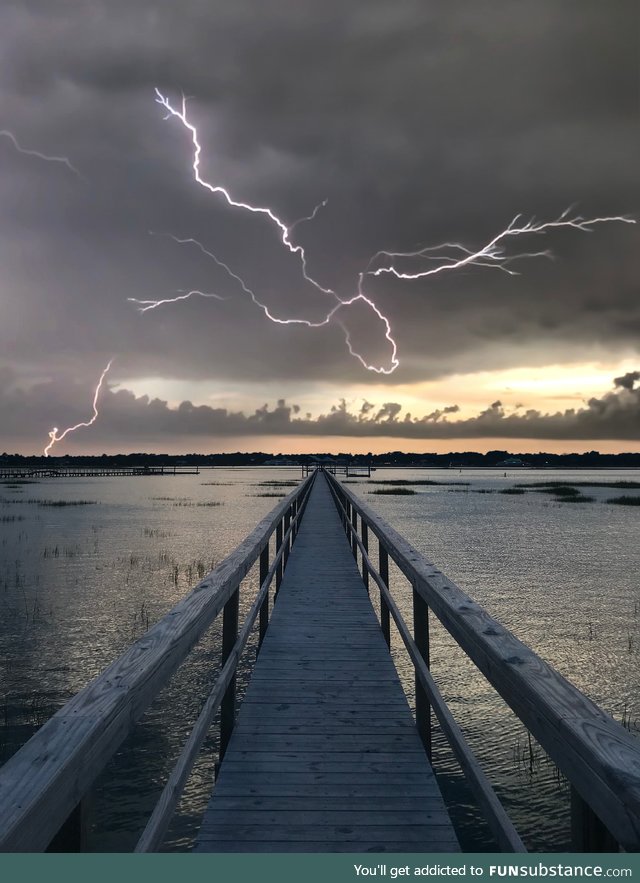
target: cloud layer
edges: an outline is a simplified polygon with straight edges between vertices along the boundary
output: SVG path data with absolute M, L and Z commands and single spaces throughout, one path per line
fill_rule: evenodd
M 503 0 L 446 4 L 416 0 L 299 1 L 127 0 L 7 0 L 0 10 L 0 96 L 3 126 L 26 148 L 69 160 L 81 178 L 62 165 L 19 153 L 9 138 L 0 138 L 0 308 L 0 362 L 26 381 L 51 379 L 60 409 L 76 376 L 91 376 L 116 353 L 118 380 L 152 377 L 276 384 L 288 398 L 290 381 L 338 386 L 379 380 L 348 355 L 340 325 L 317 330 L 271 325 L 234 282 L 196 249 L 148 232 L 196 238 L 242 275 L 276 314 L 318 320 L 327 310 L 327 298 L 302 281 L 299 264 L 264 220 L 232 209 L 194 184 L 187 133 L 153 102 L 156 85 L 177 100 L 184 89 L 203 141 L 203 174 L 230 187 L 239 198 L 271 205 L 287 221 L 303 217 L 325 197 L 329 204 L 294 234 L 307 249 L 310 273 L 344 297 L 354 294 L 357 275 L 380 248 L 404 250 L 454 240 L 478 248 L 520 213 L 550 219 L 574 201 L 585 215 L 632 213 L 640 208 L 637 156 L 636 11 L 633 0 L 582 0 L 579 8 L 549 0 L 527 5 Z M 365 286 L 392 322 L 401 367 L 388 381 L 391 402 L 394 385 L 478 370 L 637 354 L 640 324 L 638 228 L 615 225 L 586 234 L 563 230 L 522 244 L 526 250 L 552 247 L 558 259 L 522 265 L 517 278 L 480 268 L 415 282 L 370 277 Z M 343 316 L 355 345 L 372 363 L 388 364 L 390 348 L 378 319 L 359 306 Z M 225 301 L 197 298 L 139 315 L 126 298 L 157 299 L 194 288 L 222 295 Z M 525 417 L 499 417 L 504 432 Z M 374 433 L 388 417 L 362 422 Z M 441 432 L 442 419 L 425 422 Z

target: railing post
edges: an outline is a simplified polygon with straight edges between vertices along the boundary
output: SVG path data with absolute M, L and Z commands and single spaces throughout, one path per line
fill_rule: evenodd
M 299 511 L 299 502 L 300 498 L 296 497 L 292 505 L 292 509 L 293 519 L 297 518 Z M 292 542 L 296 538 L 299 526 L 298 521 L 295 521 L 294 527 L 292 533 Z
M 357 553 L 358 549 L 357 540 L 357 528 L 358 516 L 354 506 L 352 512 L 352 518 L 353 528 L 351 536 L 351 542 L 353 556 L 357 563 Z
M 572 785 L 571 787 L 571 834 L 572 850 L 576 852 L 590 853 L 601 852 L 619 852 L 619 845 L 609 831 L 587 803 L 583 799 Z
M 281 557 L 276 569 L 276 586 L 275 595 L 277 596 L 282 580 L 283 572 L 283 566 L 282 559 Z M 282 528 L 282 520 L 280 520 L 276 528 L 276 541 L 275 554 L 277 554 L 282 544 L 283 531 Z
M 265 598 L 260 608 L 259 621 L 259 648 L 264 640 L 268 624 L 269 616 L 269 592 L 267 591 Z M 269 544 L 268 541 L 265 547 L 260 554 L 259 571 L 259 586 L 263 586 L 262 585 L 267 576 L 269 568 Z
M 89 827 L 88 820 L 88 812 L 89 800 L 87 794 L 72 811 L 62 826 L 53 838 L 46 849 L 46 853 L 78 853 L 87 851 L 87 844 Z
M 286 565 L 289 555 L 291 544 L 291 538 L 292 537 L 288 536 L 285 542 L 285 547 L 283 555 L 283 570 Z M 284 516 L 284 534 L 286 534 L 290 526 L 291 520 L 291 506 L 287 511 Z
M 222 653 L 222 665 L 224 665 L 229 657 L 237 640 L 238 630 L 239 593 L 239 586 L 233 593 L 223 608 Z M 220 721 L 220 742 L 219 761 L 222 761 L 232 733 L 235 717 L 236 683 L 236 677 L 235 672 L 221 702 Z
M 388 647 L 390 647 L 390 611 L 382 592 L 380 592 L 380 603 L 381 625 L 382 632 Z M 389 586 L 389 578 L 388 555 L 386 548 L 384 548 L 381 541 L 379 541 L 379 572 L 381 579 L 388 588 Z
M 414 585 L 413 595 L 414 640 L 418 650 L 428 668 L 430 663 L 428 605 L 416 590 Z M 416 673 L 415 684 L 416 724 L 428 757 L 431 761 L 431 709 L 428 697 Z
M 350 502 L 346 499 L 345 506 L 345 529 L 349 543 L 351 543 L 351 528 L 350 524 L 351 514 L 351 506 Z
M 361 522 L 362 543 L 366 553 L 368 554 L 368 525 L 362 517 Z M 362 562 L 362 569 L 363 579 L 367 592 L 369 592 L 369 569 L 363 555 Z

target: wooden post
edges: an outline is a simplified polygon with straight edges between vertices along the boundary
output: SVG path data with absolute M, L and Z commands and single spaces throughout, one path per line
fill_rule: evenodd
M 354 505 L 351 516 L 351 520 L 353 523 L 353 529 L 351 532 L 351 551 L 353 552 L 353 556 L 358 562 L 358 542 L 356 538 L 358 535 L 358 514 Z
M 609 831 L 587 803 L 583 799 L 572 785 L 571 787 L 571 831 L 572 851 L 586 853 L 619 852 L 619 846 Z
M 345 506 L 345 511 L 346 515 L 345 522 L 345 529 L 349 543 L 351 544 L 351 528 L 350 524 L 351 514 L 352 508 L 350 503 L 347 499 Z
M 276 528 L 276 541 L 275 554 L 277 554 L 282 544 L 283 531 L 282 528 L 282 521 L 280 520 Z M 282 580 L 283 568 L 282 558 L 276 567 L 276 586 L 275 595 L 277 596 Z
M 283 555 L 283 570 L 286 565 L 289 555 L 291 544 L 291 539 L 289 535 L 285 542 L 285 547 Z M 284 516 L 284 534 L 286 534 L 290 526 L 291 520 L 291 508 L 289 508 Z
M 86 852 L 89 827 L 88 820 L 88 808 L 89 802 L 86 795 L 72 812 L 49 844 L 45 851 L 49 853 L 75 853 Z
M 428 605 L 413 587 L 413 596 L 414 640 L 420 654 L 429 668 L 430 665 Z M 431 708 L 427 695 L 416 674 L 415 681 L 416 724 L 428 757 L 431 762 Z
M 300 498 L 297 496 L 292 505 L 292 513 L 294 520 L 297 516 L 299 511 L 299 502 Z M 296 538 L 300 522 L 296 521 L 293 528 L 292 533 L 292 542 Z
M 268 624 L 269 616 L 269 593 L 268 591 L 260 608 L 259 621 L 259 648 L 264 640 Z M 269 568 L 269 544 L 267 544 L 260 554 L 259 573 L 259 585 L 262 585 L 267 576 Z
M 237 640 L 238 630 L 239 586 L 233 593 L 223 608 L 222 661 L 223 666 L 227 660 Z M 235 717 L 236 685 L 236 677 L 235 672 L 221 702 L 220 721 L 220 742 L 219 761 L 221 762 L 226 751 L 233 729 Z
M 388 647 L 390 647 L 390 612 L 384 596 L 381 591 L 380 597 L 381 628 Z M 381 540 L 379 543 L 379 573 L 382 580 L 387 587 L 389 587 L 389 579 L 388 556 L 387 550 L 383 546 Z
M 362 542 L 365 550 L 368 554 L 368 525 L 362 517 L 361 520 L 361 524 Z M 363 580 L 367 591 L 369 594 L 369 570 L 363 555 L 362 564 L 362 568 Z

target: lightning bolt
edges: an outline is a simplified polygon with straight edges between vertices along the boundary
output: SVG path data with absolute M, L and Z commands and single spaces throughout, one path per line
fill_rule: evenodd
M 367 271 L 370 275 L 377 276 L 388 273 L 402 279 L 418 279 L 467 266 L 482 266 L 500 270 L 510 275 L 518 275 L 517 271 L 511 269 L 508 265 L 514 261 L 529 258 L 544 257 L 553 258 L 551 250 L 520 253 L 508 256 L 502 243 L 510 237 L 534 234 L 545 234 L 549 230 L 557 228 L 571 228 L 586 232 L 592 232 L 594 225 L 613 222 L 635 224 L 636 220 L 626 216 L 620 216 L 585 218 L 579 215 L 571 216 L 572 206 L 563 211 L 559 217 L 550 221 L 538 222 L 533 218 L 523 224 L 520 220 L 523 215 L 516 215 L 507 227 L 480 249 L 473 251 L 458 243 L 447 243 L 410 252 L 379 251 L 370 259 Z M 440 262 L 437 266 L 413 271 L 400 271 L 394 266 L 393 259 L 418 259 L 420 258 Z M 376 269 L 370 267 L 381 257 L 389 258 L 389 263 Z M 440 255 L 433 252 L 445 252 Z
M 104 379 L 111 367 L 113 360 L 112 358 L 103 371 L 94 392 L 93 405 L 93 415 L 88 422 L 81 422 L 64 430 L 62 434 L 58 435 L 58 428 L 54 428 L 48 433 L 50 441 L 44 450 L 44 456 L 48 457 L 50 451 L 55 444 L 63 439 L 70 433 L 82 427 L 88 427 L 94 424 L 99 415 L 97 404 Z
M 140 313 L 144 313 L 166 304 L 174 303 L 186 300 L 194 296 L 199 296 L 205 298 L 211 298 L 223 301 L 228 299 L 216 293 L 203 292 L 199 290 L 193 290 L 186 292 L 180 289 L 180 293 L 175 297 L 157 300 L 145 299 L 140 299 L 132 297 L 127 297 L 127 301 L 137 304 Z
M 381 367 L 370 364 L 354 349 L 349 331 L 340 317 L 338 321 L 342 329 L 349 352 L 369 371 L 387 375 L 393 373 L 400 364 L 397 355 L 397 344 L 393 336 L 390 321 L 363 290 L 365 276 L 391 274 L 400 279 L 417 279 L 470 266 L 496 269 L 511 275 L 519 275 L 510 265 L 515 261 L 544 257 L 551 259 L 553 255 L 549 249 L 511 254 L 506 253 L 505 243 L 511 237 L 545 234 L 554 228 L 571 228 L 590 233 L 595 225 L 609 222 L 636 223 L 635 219 L 624 216 L 585 218 L 580 215 L 572 215 L 573 207 L 569 207 L 554 220 L 538 222 L 535 218 L 525 222 L 521 220 L 522 215 L 516 215 L 506 228 L 496 235 L 480 249 L 474 250 L 459 243 L 447 243 L 426 247 L 410 252 L 394 252 L 382 249 L 372 256 L 363 272 L 358 275 L 357 293 L 346 300 L 308 275 L 305 250 L 291 241 L 292 231 L 298 224 L 313 220 L 320 209 L 326 205 L 327 199 L 317 205 L 309 216 L 287 225 L 268 207 L 257 206 L 234 199 L 226 188 L 205 181 L 200 174 L 201 147 L 196 127 L 187 117 L 186 107 L 187 99 L 183 94 L 181 109 L 177 110 L 156 87 L 156 101 L 167 111 L 165 119 L 176 117 L 190 133 L 193 147 L 192 169 L 196 182 L 211 193 L 222 195 L 230 206 L 267 216 L 280 232 L 281 241 L 290 252 L 299 256 L 304 278 L 324 294 L 333 296 L 336 302 L 322 320 L 316 322 L 299 318 L 282 318 L 274 316 L 269 309 L 232 269 L 195 239 L 170 237 L 180 244 L 193 244 L 241 285 L 242 289 L 270 321 L 279 324 L 302 324 L 315 329 L 329 324 L 339 311 L 360 301 L 368 306 L 384 326 L 386 339 L 392 348 L 388 367 Z M 397 268 L 395 260 L 425 260 L 435 265 L 413 271 L 404 271 Z M 148 310 L 167 301 L 149 302 Z M 376 266 L 383 258 L 387 261 L 381 266 Z
M 214 185 L 203 179 L 200 173 L 200 158 L 202 149 L 198 139 L 196 127 L 187 119 L 186 110 L 187 99 L 183 94 L 181 111 L 176 110 L 165 96 L 156 88 L 156 102 L 168 110 L 165 119 L 176 117 L 190 133 L 194 150 L 192 168 L 196 182 L 213 194 L 221 194 L 229 206 L 244 209 L 250 212 L 267 216 L 280 231 L 281 241 L 290 252 L 299 256 L 301 262 L 303 275 L 305 279 L 321 292 L 328 295 L 335 294 L 332 290 L 324 287 L 307 273 L 307 264 L 305 251 L 303 246 L 293 244 L 290 238 L 293 227 L 305 220 L 312 220 L 319 209 L 326 205 L 326 200 L 319 204 L 308 218 L 301 219 L 289 226 L 283 221 L 268 207 L 255 206 L 251 204 L 235 200 L 231 195 L 228 190 L 220 185 Z
M 359 301 L 366 303 L 385 326 L 385 336 L 392 348 L 390 367 L 386 368 L 368 364 L 361 354 L 354 350 L 348 329 L 340 322 L 350 354 L 359 360 L 366 369 L 379 374 L 391 374 L 399 365 L 397 358 L 397 345 L 391 335 L 391 326 L 389 321 L 370 298 L 366 296 L 362 289 L 364 274 L 359 274 L 358 293 L 349 299 L 341 299 L 334 293 L 336 303 L 321 320 L 315 321 L 302 318 L 284 318 L 274 315 L 266 304 L 260 300 L 256 294 L 239 275 L 232 270 L 228 264 L 221 260 L 200 242 L 192 237 L 180 238 L 170 234 L 162 234 L 181 245 L 193 245 L 203 254 L 210 259 L 240 285 L 241 289 L 272 323 L 283 325 L 303 325 L 310 328 L 320 328 L 328 325 L 340 309 L 350 306 Z M 152 304 L 141 311 L 141 313 L 167 302 L 172 302 L 178 298 L 163 301 L 135 302 Z M 128 301 L 136 301 L 133 297 Z
M 15 135 L 11 132 L 7 130 L 0 130 L 0 136 L 10 139 L 17 151 L 22 154 L 36 157 L 44 161 L 62 164 L 68 168 L 73 173 L 79 177 L 84 178 L 81 174 L 71 163 L 67 157 L 48 155 L 36 150 L 23 148 L 18 141 Z

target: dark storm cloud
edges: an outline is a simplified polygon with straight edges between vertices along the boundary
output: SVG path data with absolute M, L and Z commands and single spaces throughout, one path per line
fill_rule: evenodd
M 273 409 L 267 404 L 248 414 L 223 408 L 193 405 L 188 400 L 173 408 L 162 400 L 136 395 L 126 390 L 105 391 L 100 404 L 100 428 L 79 431 L 73 440 L 85 446 L 92 444 L 90 433 L 99 433 L 99 446 L 121 445 L 125 447 L 138 444 L 143 440 L 153 444 L 154 449 L 162 449 L 177 440 L 186 446 L 218 443 L 221 438 L 340 436 L 349 438 L 388 437 L 406 440 L 507 438 L 640 441 L 640 388 L 614 383 L 614 389 L 600 398 L 592 398 L 583 407 L 549 414 L 531 408 L 523 413 L 507 412 L 500 401 L 493 402 L 476 416 L 464 419 L 450 420 L 447 415 L 460 411 L 455 404 L 423 416 L 402 415 L 401 403 L 388 402 L 367 417 L 361 410 L 351 411 L 344 399 L 316 418 L 299 416 L 300 407 L 280 398 Z M 0 412 L 5 415 L 3 446 L 6 450 L 30 437 L 41 437 L 46 443 L 48 430 L 60 418 L 61 400 L 66 424 L 87 420 L 87 414 L 77 404 L 87 398 L 81 394 L 81 384 L 58 389 L 51 383 L 37 385 L 27 390 L 18 387 L 8 371 L 0 379 Z
M 177 99 L 181 88 L 192 97 L 188 110 L 201 127 L 204 175 L 227 184 L 242 198 L 273 205 L 286 220 L 302 217 L 325 196 L 330 202 L 314 221 L 296 228 L 296 236 L 308 249 L 310 272 L 343 295 L 353 294 L 356 275 L 379 248 L 405 249 L 454 239 L 481 246 L 520 211 L 548 219 L 576 200 L 585 214 L 616 214 L 640 209 L 637 167 L 636 8 L 627 0 L 516 4 L 508 0 L 447 4 L 414 0 L 222 2 L 9 0 L 0 9 L 0 125 L 15 132 L 25 146 L 69 158 L 87 181 L 0 144 L 0 261 L 3 277 L 0 359 L 25 376 L 55 376 L 70 383 L 116 353 L 125 376 L 270 380 L 351 382 L 381 381 L 348 355 L 340 326 L 317 330 L 271 325 L 225 275 L 195 249 L 147 233 L 151 230 L 198 238 L 245 277 L 276 314 L 319 320 L 333 302 L 301 281 L 300 267 L 265 221 L 230 209 L 192 182 L 188 136 L 175 121 L 164 121 L 152 95 L 156 84 Z M 599 227 L 592 235 L 563 231 L 522 243 L 524 250 L 552 247 L 559 260 L 521 265 L 518 278 L 479 269 L 417 282 L 370 278 L 366 286 L 392 322 L 401 365 L 388 384 L 486 368 L 577 359 L 586 351 L 604 358 L 616 348 L 636 349 L 640 327 L 637 227 Z M 369 361 L 386 365 L 391 353 L 381 323 L 361 306 L 343 315 L 355 342 Z M 230 297 L 224 302 L 196 300 L 138 316 L 126 297 L 161 298 L 193 287 Z M 385 411 L 375 423 L 394 421 Z

